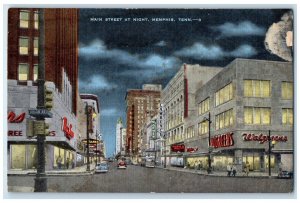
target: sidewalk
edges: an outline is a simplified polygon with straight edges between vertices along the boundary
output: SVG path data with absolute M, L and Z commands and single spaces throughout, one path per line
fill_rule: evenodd
M 201 175 L 216 176 L 220 176 L 227 177 L 227 172 L 225 171 L 212 171 L 211 175 L 210 173 L 209 175 L 206 170 L 202 170 L 188 169 L 177 167 L 173 167 L 167 166 L 167 168 L 157 167 L 165 170 L 169 170 L 185 172 L 190 173 Z M 245 175 L 247 174 L 240 172 L 239 171 L 236 175 L 236 177 L 246 177 L 263 178 L 261 177 L 269 178 L 269 176 L 268 172 L 258 172 L 254 171 L 256 172 L 250 172 L 248 176 Z M 278 174 L 279 173 L 271 173 L 271 177 L 273 178 L 277 178 Z
M 85 165 L 73 168 L 74 169 L 58 169 L 50 170 L 46 171 L 46 175 L 50 176 L 53 175 L 91 175 L 94 173 L 95 167 L 95 163 L 91 163 L 93 164 L 90 164 L 90 171 L 87 171 L 87 166 Z M 8 170 L 7 174 L 10 175 L 34 175 L 36 174 L 36 170 L 35 169 L 23 170 L 16 170 L 10 169 L 12 170 Z

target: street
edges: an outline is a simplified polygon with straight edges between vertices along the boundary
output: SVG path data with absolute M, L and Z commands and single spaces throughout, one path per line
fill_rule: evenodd
M 218 193 L 288 193 L 293 191 L 293 179 L 281 179 L 261 177 L 262 178 L 244 177 L 227 177 L 200 175 L 186 172 L 162 169 L 160 168 L 147 168 L 138 166 L 130 165 L 125 169 L 117 169 L 116 163 L 110 163 L 110 168 L 108 173 L 88 175 L 66 175 L 48 176 L 48 192 L 91 192 L 110 193 L 114 192 L 127 193 L 148 193 L 152 192 L 161 193 Z M 30 187 L 34 187 L 34 180 L 35 176 L 21 175 L 10 175 L 8 178 L 8 186 Z

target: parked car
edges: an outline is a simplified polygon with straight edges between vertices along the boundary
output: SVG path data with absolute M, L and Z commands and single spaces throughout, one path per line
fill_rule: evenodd
M 96 165 L 95 172 L 98 173 L 104 173 L 108 172 L 108 170 L 109 168 L 107 163 L 100 163 Z
M 127 167 L 126 162 L 122 160 L 118 162 L 118 169 L 126 169 Z
M 289 171 L 282 171 L 278 173 L 278 178 L 283 179 L 289 179 L 293 178 L 293 172 Z

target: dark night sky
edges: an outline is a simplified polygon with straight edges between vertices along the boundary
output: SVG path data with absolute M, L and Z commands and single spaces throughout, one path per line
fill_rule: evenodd
M 164 87 L 171 78 L 177 71 L 182 63 L 215 66 L 225 66 L 236 58 L 244 58 L 274 60 L 282 61 L 282 59 L 269 53 L 264 46 L 265 33 L 273 23 L 280 21 L 282 16 L 288 10 L 264 10 L 260 9 L 252 10 L 241 9 L 229 10 L 216 9 L 212 10 L 200 9 L 80 9 L 79 40 L 79 85 L 81 93 L 91 93 L 99 96 L 101 112 L 101 129 L 107 148 L 107 155 L 112 155 L 115 144 L 115 129 L 117 118 L 121 116 L 126 125 L 125 95 L 127 89 L 140 89 L 143 83 L 160 83 Z M 152 21 L 152 18 L 173 18 L 174 22 L 160 22 Z M 177 18 L 184 18 L 201 19 L 201 21 L 195 20 L 191 22 L 180 22 Z M 133 22 L 133 18 L 149 18 L 147 22 Z M 105 18 L 122 18 L 121 22 L 105 21 Z M 104 21 L 92 21 L 91 18 L 101 19 Z M 131 18 L 131 21 L 125 21 L 125 18 Z

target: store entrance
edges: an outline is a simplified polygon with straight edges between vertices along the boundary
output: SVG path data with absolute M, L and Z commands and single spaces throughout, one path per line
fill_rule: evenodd
M 243 166 L 247 164 L 248 162 L 250 166 L 249 170 L 252 171 L 260 171 L 263 167 L 263 161 L 264 161 L 260 153 L 245 153 L 243 156 Z

